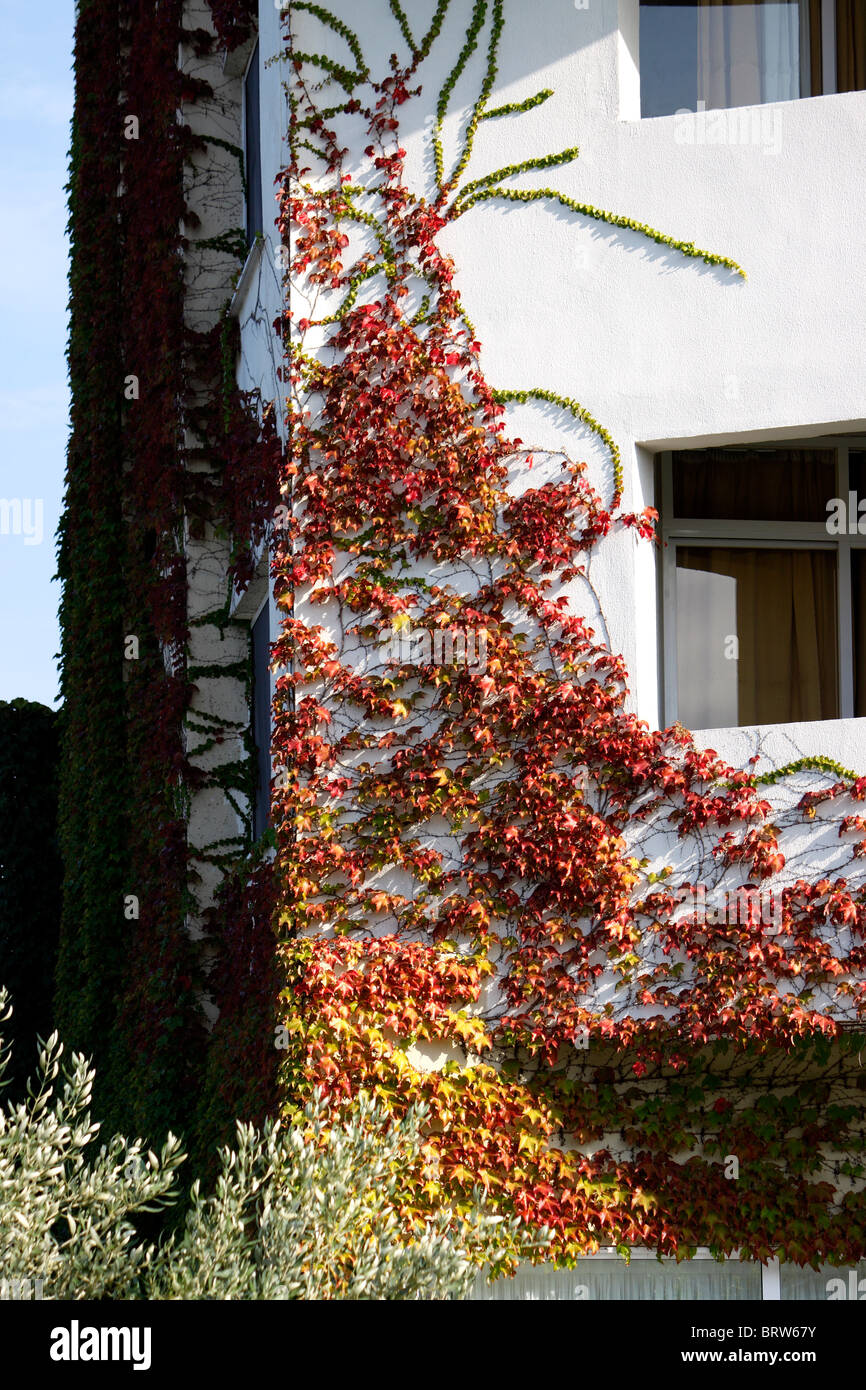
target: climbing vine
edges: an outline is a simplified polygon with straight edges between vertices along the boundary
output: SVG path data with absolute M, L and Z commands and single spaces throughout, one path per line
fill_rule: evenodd
M 866 918 L 862 874 L 865 780 L 820 760 L 804 760 L 774 777 L 730 767 L 679 728 L 653 732 L 627 711 L 627 670 L 568 597 L 583 582 L 590 553 L 618 528 L 650 540 L 656 514 L 622 511 L 623 477 L 615 442 L 584 405 L 541 388 L 491 387 L 439 233 L 485 201 L 541 201 L 622 228 L 742 277 L 736 261 L 547 188 L 526 190 L 503 182 L 526 171 L 571 164 L 576 148 L 464 180 L 481 120 L 524 111 L 552 94 L 489 110 L 505 13 L 502 0 L 475 0 L 463 43 L 435 104 L 432 196 L 409 188 L 399 122 L 450 5 L 443 0 L 423 41 L 416 39 L 404 6 L 389 3 L 409 56 L 373 81 L 360 37 L 318 6 L 305 5 L 303 49 L 288 35 L 291 161 L 282 183 L 281 232 L 290 255 L 292 300 L 277 325 L 287 354 L 289 448 L 281 485 L 293 518 L 276 542 L 273 577 L 283 628 L 274 648 L 276 890 L 284 1005 L 282 1086 L 290 1111 L 316 1083 L 338 1097 L 371 1088 L 399 1111 L 422 1098 L 430 1108 L 427 1161 L 413 1187 L 417 1208 L 480 1184 L 503 1209 L 552 1229 L 560 1262 L 609 1244 L 687 1256 L 699 1245 L 762 1259 L 855 1261 L 866 1249 L 863 1071 Z M 591 483 L 586 465 L 506 435 L 505 405 L 539 400 L 561 408 L 605 441 L 612 461 L 609 499 Z M 839 798 L 838 862 L 814 882 L 791 871 L 787 837 Z M 450 174 L 441 135 L 457 81 L 486 42 L 481 85 Z M 836 778 L 786 809 L 769 798 L 771 785 L 814 774 Z M 345 40 L 355 66 L 308 49 L 312 18 Z M 742 904 L 734 914 L 703 911 L 706 885 Z M 454 660 L 454 634 L 485 660 Z

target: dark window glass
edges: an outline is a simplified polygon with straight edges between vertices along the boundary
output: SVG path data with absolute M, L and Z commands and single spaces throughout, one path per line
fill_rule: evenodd
M 664 116 L 685 108 L 693 111 L 735 108 L 792 99 L 809 94 L 801 70 L 801 44 L 807 44 L 820 80 L 820 63 L 816 47 L 820 34 L 820 12 L 817 4 L 790 0 L 679 0 L 641 0 L 640 15 L 641 115 Z
M 836 91 L 840 93 L 849 91 L 866 89 L 866 3 L 862 0 L 836 0 Z
M 857 494 L 858 502 L 866 499 L 866 451 L 851 449 L 849 453 L 849 488 Z
M 837 559 L 835 551 L 688 545 L 677 547 L 677 620 L 678 720 L 688 727 L 697 729 L 839 718 L 837 659 Z
M 831 449 L 796 449 L 748 450 L 714 449 L 675 452 L 672 456 L 674 516 L 682 517 L 731 520 L 827 522 L 827 503 L 836 495 L 835 452 Z
M 259 45 L 257 40 L 251 59 L 244 85 L 245 121 L 245 175 L 247 188 L 246 197 L 246 229 L 248 242 L 252 244 L 258 234 L 263 232 L 263 218 L 261 162 Z
M 856 717 L 866 717 L 866 550 L 855 548 L 851 550 L 852 577 L 853 662 L 855 691 L 854 696 L 855 705 L 854 712 Z
M 641 115 L 645 117 L 668 115 L 684 108 L 693 111 L 697 110 L 697 46 L 698 18 L 696 5 L 641 3 L 640 12 L 639 44 Z
M 251 629 L 253 673 L 252 714 L 253 737 L 256 754 L 256 782 L 253 806 L 253 834 L 256 839 L 266 830 L 270 822 L 271 752 L 270 634 L 269 629 L 269 607 L 267 603 Z

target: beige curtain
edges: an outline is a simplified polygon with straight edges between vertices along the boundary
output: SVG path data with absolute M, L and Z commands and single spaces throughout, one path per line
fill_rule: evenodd
M 729 575 L 737 580 L 738 692 L 738 724 L 745 725 L 828 719 L 839 716 L 837 665 L 836 560 L 834 552 L 682 546 L 677 549 L 677 566 Z
M 855 699 L 854 713 L 857 718 L 866 717 L 866 551 L 855 548 L 852 552 L 852 590 Z
M 866 549 L 852 548 L 852 602 L 855 693 L 855 716 L 859 718 L 866 717 Z M 859 499 L 866 497 L 866 450 L 851 449 L 849 453 L 849 486 L 857 495 Z
M 826 502 L 836 494 L 834 450 L 781 448 L 770 450 L 734 450 L 726 447 L 689 451 L 678 451 L 673 454 L 674 514 L 679 517 L 787 521 L 827 521 Z
M 821 11 L 822 0 L 809 0 L 809 39 L 810 61 L 810 95 L 815 96 L 823 94 L 823 57 Z
M 866 89 L 866 0 L 836 0 L 837 92 L 843 92 Z
M 472 1301 L 695 1301 L 712 1299 L 757 1301 L 762 1299 L 761 1266 L 756 1262 L 738 1261 L 686 1260 L 678 1265 L 672 1260 L 632 1260 L 628 1266 L 624 1260 L 596 1257 L 579 1259 L 574 1270 L 555 1270 L 546 1265 L 520 1266 L 514 1278 L 502 1278 L 491 1283 L 480 1275 L 470 1297 Z M 780 1267 L 781 1300 L 827 1301 L 830 1294 L 851 1300 L 853 1285 L 866 1278 L 866 1260 L 855 1266 L 840 1267 L 824 1265 L 818 1271 L 783 1262 Z M 856 1295 L 862 1300 L 862 1285 Z
M 622 1259 L 592 1257 L 579 1259 L 573 1270 L 555 1270 L 548 1265 L 520 1266 L 515 1276 L 489 1282 L 480 1275 L 471 1296 L 473 1301 L 584 1301 L 588 1302 L 730 1300 L 759 1300 L 762 1294 L 761 1266 L 754 1262 L 699 1260 L 687 1260 L 678 1264 L 672 1259 L 633 1260 L 628 1264 Z
M 698 0 L 698 98 L 709 109 L 731 108 L 800 97 L 799 62 L 799 0 L 778 0 L 773 4 L 765 4 L 760 0 Z
M 855 1266 L 840 1266 L 824 1265 L 818 1270 L 786 1263 L 780 1265 L 781 1301 L 799 1301 L 803 1300 L 827 1302 L 832 1293 L 833 1302 L 840 1299 L 846 1301 L 854 1298 L 861 1302 L 863 1298 L 863 1287 L 859 1281 L 866 1279 L 866 1259 Z

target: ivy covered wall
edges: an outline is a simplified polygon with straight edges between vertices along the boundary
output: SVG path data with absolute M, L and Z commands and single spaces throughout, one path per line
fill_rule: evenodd
M 60 1027 L 104 1066 L 103 1110 L 149 1132 L 190 1122 L 202 1141 L 224 1136 L 236 1116 L 295 1109 L 314 1084 L 339 1100 L 367 1087 L 400 1111 L 422 1099 L 433 1112 L 423 1164 L 410 1178 L 415 1209 L 483 1187 L 494 1204 L 552 1229 L 559 1262 L 611 1243 L 686 1255 L 698 1245 L 764 1258 L 857 1260 L 866 1242 L 862 1050 L 866 921 L 862 868 L 864 780 L 832 759 L 806 759 L 764 777 L 698 748 L 685 730 L 653 730 L 634 716 L 627 665 L 598 621 L 573 602 L 589 564 L 615 545 L 650 546 L 655 514 L 629 501 L 621 448 L 599 411 L 575 386 L 493 378 L 448 242 L 483 207 L 583 220 L 654 247 L 725 292 L 745 279 L 737 256 L 670 230 L 641 212 L 562 190 L 579 154 L 574 141 L 490 167 L 480 131 L 543 113 L 553 89 L 514 102 L 500 93 L 511 0 L 380 5 L 394 34 L 391 64 L 351 6 L 295 2 L 278 39 L 261 12 L 288 83 L 288 159 L 278 183 L 280 264 L 288 271 L 273 346 L 286 395 L 283 451 L 267 395 L 245 402 L 234 387 L 235 342 L 226 316 L 189 320 L 192 245 L 213 258 L 204 275 L 228 300 L 239 265 L 237 136 L 175 115 L 213 109 L 220 43 L 250 43 L 250 5 L 212 4 L 215 33 L 199 6 L 81 2 L 77 44 L 78 91 L 72 173 L 74 426 L 62 543 L 66 723 L 61 823 L 67 877 L 58 990 Z M 235 698 L 244 682 L 230 591 L 247 580 L 270 522 L 279 636 L 274 648 L 274 833 L 256 856 L 243 820 L 248 773 Z M 689 911 L 681 892 L 695 881 L 778 892 L 781 924 L 747 912 L 721 924 Z M 786 835 L 832 819 L 841 858 L 831 877 L 791 871 Z M 190 203 L 198 170 L 221 169 L 233 189 L 218 228 Z M 484 633 L 485 661 L 455 665 L 434 635 Z M 598 469 L 546 426 L 552 419 L 585 429 Z M 190 839 L 205 797 L 222 807 L 213 818 L 238 832 Z M 543 411 L 531 444 L 515 436 L 514 410 Z M 192 578 L 211 556 L 218 580 L 203 598 Z M 781 782 L 794 791 L 783 818 L 772 798 Z M 202 919 L 199 892 L 208 873 L 211 908 Z M 431 638 L 405 647 L 406 628 Z
M 47 1038 L 53 1027 L 53 987 L 61 903 L 61 865 L 57 835 L 57 811 L 59 747 L 59 715 L 46 706 L 21 699 L 0 703 L 0 963 L 0 973 L 14 1003 L 14 1013 L 6 1032 L 13 1051 L 9 1080 L 16 1089 L 32 1070 L 37 1037 Z
M 276 645 L 275 753 L 285 775 L 277 797 L 282 962 L 288 977 L 286 1091 L 320 1082 L 335 1096 L 372 1086 L 398 1109 L 420 1098 L 432 1109 L 427 1168 L 417 1174 L 417 1204 L 480 1183 L 493 1201 L 555 1231 L 553 1256 L 563 1262 L 603 1245 L 642 1245 L 681 1256 L 704 1244 L 716 1252 L 801 1261 L 858 1259 L 864 1242 L 863 967 L 862 777 L 831 758 L 807 757 L 766 772 L 727 764 L 681 729 L 657 730 L 635 718 L 630 676 L 587 575 L 603 573 L 621 608 L 631 599 L 632 561 L 606 568 L 604 557 L 649 545 L 655 514 L 628 505 L 637 481 L 593 399 L 538 379 L 542 354 L 569 378 L 592 343 L 555 337 L 557 304 L 527 295 L 512 337 L 539 345 L 533 354 L 504 353 L 513 323 L 496 296 L 498 264 L 475 232 L 483 291 L 452 256 L 469 245 L 483 205 L 502 210 L 492 241 L 537 278 L 519 217 L 547 210 L 565 237 L 589 224 L 631 248 L 658 247 L 714 308 L 750 293 L 740 257 L 649 220 L 633 192 L 624 208 L 573 193 L 583 161 L 581 89 L 506 97 L 498 83 L 524 56 L 508 42 L 517 7 L 494 0 L 424 7 L 391 1 L 367 10 L 295 2 L 284 56 L 291 106 L 291 158 L 284 177 L 282 234 L 291 259 L 283 340 L 290 354 L 289 451 L 284 483 L 294 524 L 277 545 L 274 572 L 283 633 Z M 540 141 L 547 108 L 566 141 L 508 161 L 483 133 L 495 124 L 513 136 L 525 118 Z M 693 884 L 715 892 L 754 889 L 753 908 L 731 917 L 696 910 Z M 456 631 L 486 634 L 485 662 L 452 661 L 432 638 Z M 569 6 L 551 6 L 551 31 L 565 40 Z M 526 378 L 497 381 L 487 364 L 505 360 Z M 780 904 L 775 923 L 753 910 L 762 893 Z M 588 72 L 599 52 L 570 31 Z M 599 272 L 592 287 L 604 318 L 608 279 Z M 490 349 L 475 324 L 476 302 L 492 327 Z M 589 148 L 595 190 L 605 172 Z M 582 425 L 565 444 L 560 421 Z M 604 359 L 616 392 L 616 355 Z M 569 305 L 570 279 L 554 288 Z

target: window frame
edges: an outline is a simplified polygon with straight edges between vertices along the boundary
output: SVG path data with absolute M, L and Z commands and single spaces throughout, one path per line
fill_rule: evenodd
M 666 728 L 678 720 L 678 681 L 676 578 L 676 555 L 678 545 L 709 548 L 722 545 L 727 548 L 828 550 L 837 554 L 837 673 L 839 696 L 839 719 L 855 719 L 852 569 L 852 550 L 866 550 L 866 534 L 829 534 L 826 522 L 787 522 L 678 518 L 673 515 L 673 489 L 672 454 L 681 450 L 665 450 L 656 455 L 659 490 L 659 534 L 662 546 L 659 570 L 659 605 L 661 633 L 660 683 L 663 724 Z M 837 435 L 797 439 L 784 439 L 719 443 L 702 447 L 774 451 L 780 447 L 835 450 L 836 497 L 849 501 L 849 451 L 866 451 L 866 435 Z M 731 729 L 751 727 L 747 725 L 732 725 Z

